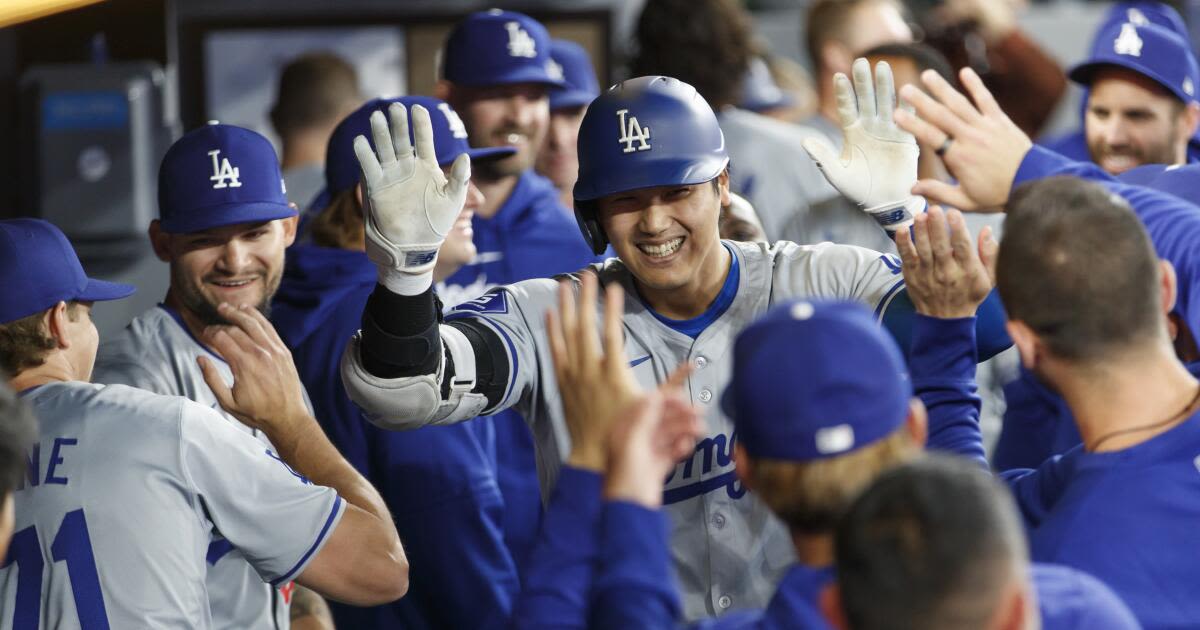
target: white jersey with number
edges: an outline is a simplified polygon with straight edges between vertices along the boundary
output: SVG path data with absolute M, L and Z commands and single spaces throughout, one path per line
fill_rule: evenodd
M 159 305 L 138 316 L 124 330 L 101 343 L 92 379 L 96 383 L 122 384 L 166 395 L 183 396 L 215 410 L 230 423 L 270 447 L 270 443 L 261 432 L 245 425 L 221 408 L 214 394 L 205 381 L 197 362 L 197 357 L 206 356 L 221 374 L 227 384 L 232 386 L 233 376 L 228 364 L 197 341 L 191 334 L 178 314 L 167 306 Z M 210 564 L 208 591 L 210 597 L 214 628 L 234 630 L 285 630 L 290 627 L 290 597 L 293 586 L 289 583 L 276 587 L 263 583 L 241 552 L 226 541 L 215 540 L 207 556 Z
M 803 297 L 856 300 L 875 310 L 878 317 L 904 286 L 898 258 L 870 250 L 827 243 L 807 247 L 783 241 L 775 245 L 728 242 L 738 259 L 738 290 L 729 308 L 694 339 L 662 323 L 637 297 L 630 273 L 620 261 L 612 258 L 600 266 L 601 283 L 618 282 L 626 289 L 624 325 L 627 358 L 638 381 L 647 389 L 663 381 L 682 361 L 696 366 L 686 385 L 686 393 L 704 411 L 709 433 L 698 445 L 692 458 L 678 465 L 666 483 L 664 499 L 673 524 L 672 548 L 688 619 L 719 614 L 734 608 L 764 608 L 783 570 L 796 560 L 787 528 L 736 481 L 732 456 L 735 437 L 731 420 L 720 411 L 719 397 L 730 379 L 733 341 L 740 331 L 777 301 Z M 557 282 L 540 278 L 498 288 L 480 298 L 457 306 L 446 318 L 471 317 L 483 322 L 505 342 L 510 377 L 504 399 L 493 411 L 513 407 L 530 422 L 538 447 L 537 460 L 544 493 L 551 487 L 570 445 L 544 328 L 544 312 L 557 306 Z
M 260 442 L 224 422 L 215 412 L 184 398 L 158 395 L 125 386 L 70 382 L 43 385 L 23 393 L 39 421 L 39 438 L 28 453 L 28 472 L 22 488 L 14 493 L 16 524 L 6 564 L 0 570 L 0 629 L 42 628 L 90 630 L 136 628 L 213 628 L 206 585 L 208 549 L 217 536 L 232 543 L 262 583 L 283 584 L 302 572 L 334 530 L 344 511 L 344 501 L 331 489 L 313 485 L 284 464 Z

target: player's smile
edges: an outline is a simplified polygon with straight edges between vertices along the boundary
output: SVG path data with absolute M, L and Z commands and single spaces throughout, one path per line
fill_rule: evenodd
M 670 264 L 679 257 L 686 239 L 685 235 L 669 239 L 641 242 L 637 242 L 637 248 L 648 260 L 652 265 Z

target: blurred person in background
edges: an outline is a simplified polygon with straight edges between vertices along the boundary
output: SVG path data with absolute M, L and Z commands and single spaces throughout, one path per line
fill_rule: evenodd
M 571 41 L 556 39 L 551 41 L 551 58 L 565 82 L 565 87 L 551 90 L 549 95 L 550 121 L 544 144 L 538 154 L 535 166 L 538 173 L 550 180 L 559 191 L 559 203 L 568 210 L 573 208 L 573 188 L 578 175 L 577 142 L 580 124 L 588 104 L 599 94 L 599 85 L 589 55 L 583 47 Z
M 289 200 L 306 209 L 321 188 L 326 145 L 335 126 L 362 102 L 356 70 L 339 56 L 329 52 L 312 52 L 293 59 L 284 66 L 280 75 L 276 101 L 270 112 L 271 123 L 281 142 L 281 166 Z

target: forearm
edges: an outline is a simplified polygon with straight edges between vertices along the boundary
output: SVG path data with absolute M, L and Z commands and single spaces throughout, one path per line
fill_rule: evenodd
M 913 344 L 909 365 L 914 391 L 925 405 L 928 412 L 928 448 L 950 452 L 973 459 L 986 469 L 988 465 L 982 443 L 982 435 L 979 424 L 980 400 L 976 392 L 975 371 L 976 359 L 975 318 L 937 319 L 917 314 L 913 324 Z
M 328 605 L 322 597 L 313 591 L 295 583 L 289 610 L 290 623 L 293 630 L 333 630 L 335 626 Z
M 361 353 L 362 366 L 370 373 L 381 378 L 393 378 L 435 373 L 439 363 L 441 347 L 439 330 L 440 308 L 432 287 L 417 295 L 408 296 L 395 293 L 378 283 L 369 298 L 363 313 Z

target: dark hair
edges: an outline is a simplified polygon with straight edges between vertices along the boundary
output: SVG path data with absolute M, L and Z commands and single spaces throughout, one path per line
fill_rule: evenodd
M 329 52 L 312 52 L 293 59 L 282 70 L 279 81 L 277 99 L 270 113 L 272 124 L 278 134 L 285 138 L 294 133 L 323 124 L 336 124 L 349 107 L 357 106 L 362 100 L 359 91 L 358 78 L 355 69 L 339 56 Z
M 744 77 L 756 52 L 751 22 L 744 11 L 732 0 L 647 0 L 636 27 L 637 54 L 631 63 L 631 76 L 660 75 L 670 76 L 690 84 L 703 96 L 714 109 L 739 102 Z
M 17 397 L 4 378 L 0 375 L 0 500 L 9 495 L 15 490 L 21 487 L 26 470 L 26 451 L 36 438 L 37 428 L 35 419 L 25 403 Z
M 1144 227 L 1125 201 L 1098 184 L 1071 177 L 1053 177 L 1021 185 L 1008 201 L 1004 235 L 997 262 L 997 286 L 1010 319 L 1022 322 L 1038 334 L 1052 354 L 1067 361 L 1090 362 L 1137 345 L 1166 332 L 1158 289 L 1158 259 Z
M 1012 497 L 988 472 L 959 457 L 927 455 L 883 473 L 856 499 L 836 529 L 834 546 L 843 610 L 850 627 L 859 630 L 938 630 L 982 628 L 993 613 L 1007 584 L 1023 575 L 1023 560 L 1027 553 L 1024 534 Z
M 805 17 L 804 25 L 806 50 L 809 55 L 814 75 L 819 77 L 822 66 L 822 56 L 821 51 L 826 42 L 833 40 L 845 40 L 848 35 L 847 31 L 852 13 L 860 7 L 872 4 L 891 4 L 906 14 L 905 6 L 897 0 L 816 0 L 810 5 Z M 860 51 L 849 51 L 854 55 L 861 56 Z
M 953 86 L 957 85 L 952 66 L 941 52 L 924 43 L 889 43 L 877 46 L 861 54 L 862 57 L 896 57 L 909 59 L 915 64 L 919 73 L 929 70 L 933 70 L 945 80 Z

